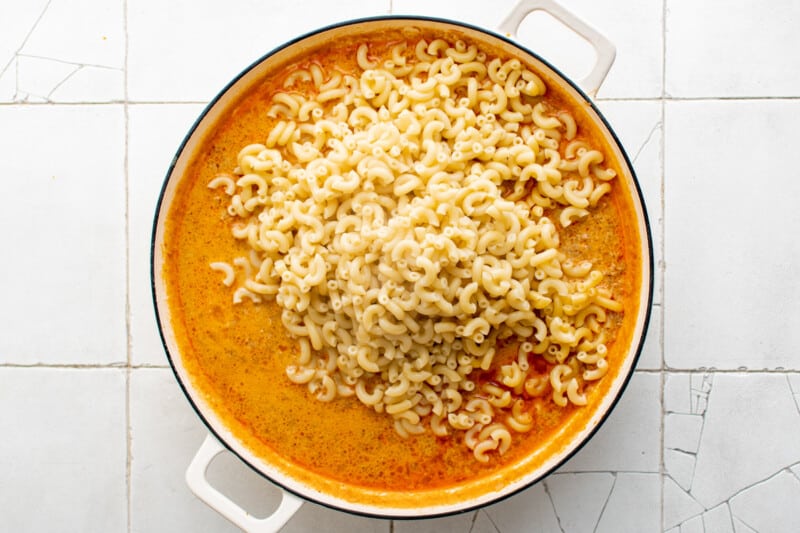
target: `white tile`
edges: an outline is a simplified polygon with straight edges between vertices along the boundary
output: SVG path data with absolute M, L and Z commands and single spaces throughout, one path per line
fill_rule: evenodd
M 800 374 L 787 374 L 787 379 L 789 386 L 792 391 L 795 403 L 800 415 Z
M 790 388 L 794 394 L 800 394 L 800 374 L 787 374 L 787 379 L 789 383 Z
M 735 517 L 733 519 L 734 529 L 735 533 L 759 533 L 753 529 L 739 519 Z
M 22 48 L 29 33 L 36 25 L 38 20 L 42 15 L 48 3 L 48 0 L 32 0 L 27 2 L 20 2 L 15 5 L 12 13 L 7 13 L 0 20 L 0 80 L 8 65 L 13 65 L 15 54 Z
M 228 2 L 222 10 L 217 2 L 197 2 L 186 0 L 165 3 L 158 0 L 131 0 L 127 2 L 128 18 L 128 89 L 130 98 L 137 101 L 207 101 L 221 90 L 225 84 L 251 63 L 276 47 L 302 34 L 333 23 L 355 18 L 388 13 L 389 1 L 367 3 L 362 0 L 346 0 L 339 2 L 317 0 L 302 3 L 242 0 Z
M 322 531 L 334 533 L 388 533 L 392 532 L 390 520 L 364 517 L 330 509 L 307 501 L 279 532 L 284 533 L 305 533 L 311 531 Z M 455 521 L 453 519 L 444 518 L 440 519 L 407 522 L 395 522 L 393 532 L 409 531 L 400 526 L 405 523 L 414 526 L 410 531 L 419 532 L 431 531 L 436 533 L 449 531 L 447 524 Z M 453 528 L 453 532 L 468 531 L 464 528 Z M 425 528 L 431 526 L 430 530 Z
M 586 445 L 571 459 L 560 468 L 559 472 L 613 471 L 659 472 L 660 426 L 661 415 L 660 396 L 660 378 L 657 374 L 645 373 L 635 373 L 618 404 L 604 424 Z
M 708 398 L 712 389 L 714 373 L 693 373 L 690 375 L 691 399 L 692 403 L 690 412 L 694 414 L 704 414 L 707 409 L 708 402 Z
M 16 60 L 16 84 L 14 95 L 8 99 L 23 102 L 67 102 L 71 103 L 121 101 L 124 97 L 123 79 L 124 75 L 122 69 L 99 66 L 91 66 L 32 56 L 20 55 Z
M 468 533 L 502 533 L 503 530 L 501 530 L 494 524 L 485 510 L 481 510 L 477 512 L 474 522 Z M 506 532 L 514 530 L 505 529 Z
M 796 347 L 800 342 L 800 330 L 794 326 L 800 319 L 800 284 L 782 281 L 790 279 L 800 253 L 800 242 L 789 228 L 800 228 L 800 210 L 796 209 L 796 198 L 800 197 L 800 183 L 795 174 L 796 117 L 800 114 L 800 101 L 764 100 L 760 101 L 735 101 L 667 102 L 665 122 L 665 355 L 665 365 L 675 368 L 717 367 L 727 369 L 800 368 Z
M 49 99 L 54 102 L 92 102 L 119 101 L 124 99 L 124 72 L 120 69 L 110 68 L 102 66 L 93 66 L 81 65 L 68 79 L 64 79 L 50 94 Z
M 800 512 L 797 507 L 800 500 L 800 480 L 790 473 L 784 471 L 761 483 L 744 490 L 730 501 L 731 514 L 757 531 L 766 531 L 778 533 L 790 533 L 800 531 Z
M 610 473 L 577 473 L 573 474 L 558 474 L 550 476 L 544 481 L 557 516 L 559 524 L 564 531 L 591 531 L 595 530 L 615 482 L 615 477 Z
M 661 103 L 652 101 L 600 101 L 598 107 L 613 129 L 632 164 L 641 190 L 648 216 L 654 252 L 654 303 L 661 304 L 662 278 L 660 265 L 662 261 L 662 235 L 663 213 L 662 205 L 663 195 L 661 146 L 663 133 Z
M 651 474 L 633 473 L 620 473 L 615 476 L 615 482 L 596 528 L 592 531 L 599 533 L 657 531 L 660 526 L 661 486 L 661 477 L 656 473 Z
M 50 100 L 53 91 L 65 80 L 69 79 L 80 67 L 71 63 L 61 62 L 46 58 L 22 56 L 16 58 L 15 71 L 16 80 L 15 95 L 12 99 L 24 102 L 45 102 Z
M 0 446 L 0 456 L 4 457 L 0 471 L 0 501 L 2 505 L 0 516 L 0 531 L 51 531 L 55 528 L 65 531 L 125 531 L 127 515 L 126 494 L 126 454 L 125 375 L 124 370 L 0 368 Z
M 36 363 L 87 364 L 126 361 L 125 290 L 125 196 L 124 163 L 124 114 L 121 106 L 5 106 L 0 109 L 0 172 L 3 182 L 5 204 L 0 213 L 0 249 L 14 251 L 13 260 L 6 261 L 0 283 L 3 304 L 0 308 L 0 319 L 7 333 L 0 336 L 0 361 L 27 364 Z
M 685 491 L 690 490 L 694 474 L 696 459 L 695 455 L 682 451 L 668 448 L 664 450 L 664 463 L 665 473 L 672 477 L 675 482 Z
M 703 417 L 699 415 L 671 413 L 666 413 L 664 421 L 664 444 L 665 448 L 691 453 L 696 453 L 700 440 L 703 427 Z
M 800 462 L 796 464 L 791 466 L 790 469 L 799 480 L 800 478 Z
M 741 490 L 770 477 L 787 466 L 800 461 L 800 419 L 785 377 L 779 374 L 720 374 L 715 376 L 700 443 L 692 488 L 692 497 L 709 509 L 726 500 Z
M 0 101 L 101 102 L 120 100 L 124 98 L 124 78 L 123 73 L 125 49 L 123 1 L 85 0 L 77 3 L 66 0 L 52 0 L 46 3 L 35 2 L 23 9 L 13 11 L 6 19 L 15 23 L 8 36 L 0 39 L 0 86 L 10 87 L 13 80 L 14 91 L 0 90 Z M 4 25 L 0 22 L 0 35 Z
M 132 361 L 136 364 L 150 364 L 167 365 L 167 359 L 159 336 L 154 313 L 150 286 L 150 246 L 153 222 L 159 193 L 170 164 L 183 138 L 204 107 L 196 104 L 129 105 L 129 151 L 128 155 L 129 179 L 130 283 L 130 320 Z
M 703 521 L 706 531 L 716 533 L 734 533 L 734 528 L 729 506 L 726 504 L 722 504 L 706 512 L 702 515 Z
M 680 487 L 670 477 L 666 476 L 663 479 L 663 528 L 666 530 L 674 527 L 702 513 L 703 507 L 686 491 Z
M 4 69 L 0 67 L 0 102 L 9 102 L 15 100 L 18 92 L 17 85 L 17 58 L 12 58 L 10 63 L 6 65 Z
M 683 523 L 680 527 L 680 533 L 705 533 L 704 525 L 703 521 L 702 516 L 696 516 Z
M 673 96 L 795 96 L 800 94 L 800 71 L 796 68 L 796 57 L 785 52 L 800 48 L 800 35 L 796 30 L 800 12 L 800 4 L 791 0 L 770 2 L 768 9 L 760 3 L 751 1 L 731 3 L 725 0 L 716 0 L 699 3 L 669 0 L 666 4 L 666 92 Z
M 400 520 L 394 521 L 393 529 L 394 533 L 458 533 L 469 532 L 476 517 L 476 512 L 470 512 L 441 518 L 417 520 Z
M 167 369 L 134 369 L 131 374 L 130 408 L 131 418 L 131 527 L 133 532 L 222 531 L 234 532 L 239 530 L 194 496 L 185 482 L 185 470 L 208 432 L 182 393 L 171 371 Z M 232 455 L 224 453 L 210 465 L 208 477 L 212 485 L 243 507 L 257 516 L 265 516 L 278 505 L 279 490 L 251 470 Z
M 690 374 L 686 373 L 666 373 L 664 380 L 663 406 L 665 413 L 691 413 L 692 397 Z
M 124 66 L 125 43 L 124 20 L 124 4 L 122 0 L 82 0 L 78 2 L 67 0 L 51 0 L 46 11 L 26 40 L 20 53 L 83 64 L 120 68 Z
M 662 25 L 660 1 L 652 0 L 641 1 L 627 0 L 615 3 L 612 8 L 605 4 L 586 0 L 560 0 L 561 4 L 613 42 L 617 50 L 616 60 L 597 96 L 602 97 L 655 97 L 661 94 Z M 540 14 L 533 14 L 526 19 L 519 33 L 520 44 L 543 56 L 572 78 L 581 78 L 591 66 L 594 52 L 589 46 L 581 46 L 581 40 L 573 37 L 567 29 L 538 20 Z M 456 11 L 449 3 L 420 0 L 392 0 L 393 14 L 412 14 L 454 19 L 494 30 L 518 3 L 513 0 L 495 2 L 489 10 L 486 3 L 480 0 L 461 0 Z
M 552 501 L 550 497 L 545 490 L 543 483 L 539 483 L 505 500 L 485 508 L 485 512 L 500 533 L 509 533 L 519 531 L 525 531 L 531 533 L 548 533 L 561 531 Z

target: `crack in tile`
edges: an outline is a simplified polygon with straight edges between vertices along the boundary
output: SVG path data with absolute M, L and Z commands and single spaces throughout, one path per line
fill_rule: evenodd
M 16 58 L 16 82 L 15 93 L 13 97 L 13 102 L 22 103 L 28 103 L 31 96 L 42 100 L 46 103 L 56 103 L 53 99 L 53 95 L 70 80 L 77 74 L 90 69 L 103 71 L 124 73 L 124 69 L 100 64 L 86 63 L 71 61 L 31 54 L 25 54 L 19 53 Z M 40 68 L 47 68 L 51 64 L 55 67 L 56 65 L 72 67 L 70 71 L 61 77 L 61 79 L 52 84 L 51 88 L 46 94 L 42 94 L 29 90 L 22 86 L 23 81 L 21 75 L 20 66 L 22 58 L 33 60 L 40 62 Z M 28 68 L 24 69 L 27 73 Z
M 563 527 L 561 522 L 561 518 L 559 515 L 554 502 L 547 483 L 543 481 L 542 485 L 550 503 L 557 521 L 559 529 L 562 533 L 566 533 Z
M 18 58 L 22 49 L 23 49 L 36 29 L 51 5 L 52 0 L 47 0 L 45 5 L 21 43 L 8 62 L 0 71 L 0 79 L 3 76 L 12 64 L 16 64 L 18 69 Z M 18 82 L 18 70 L 16 73 Z
M 20 44 L 6 64 L 0 71 L 0 79 L 14 66 L 14 93 L 11 100 L 14 103 L 31 103 L 31 99 L 39 99 L 47 103 L 53 103 L 52 95 L 76 74 L 82 70 L 89 68 L 109 70 L 124 73 L 125 69 L 108 65 L 70 61 L 57 58 L 25 53 L 22 52 L 50 8 L 52 0 L 48 0 Z M 57 83 L 53 87 L 46 95 L 26 90 L 20 86 L 20 58 L 35 59 L 76 67 Z
M 676 486 L 682 490 L 688 497 L 700 506 L 703 511 L 695 515 L 690 516 L 683 521 L 678 524 L 679 525 L 701 514 L 709 510 L 703 504 L 699 502 L 691 492 L 691 490 L 684 490 L 681 486 L 677 481 L 672 475 L 668 473 L 664 473 L 664 476 L 674 482 Z
M 697 446 L 698 454 L 700 449 L 706 424 L 706 412 L 710 396 L 712 391 L 713 379 L 713 375 L 706 373 L 702 375 L 701 388 L 700 390 L 692 388 L 698 403 L 689 405 L 691 409 L 693 407 L 694 414 L 700 415 L 702 420 L 699 434 L 697 442 Z M 697 453 L 695 453 L 695 463 L 693 467 L 689 485 L 689 491 L 694 486 L 695 476 L 697 465 Z M 690 376 L 690 388 L 692 385 L 692 381 Z
M 800 462 L 794 464 L 789 466 L 787 469 L 789 473 L 793 476 L 800 482 L 800 470 L 796 471 L 794 470 L 800 468 Z
M 20 54 L 17 59 L 17 76 L 15 92 L 12 100 L 17 103 L 30 103 L 30 97 L 34 97 L 44 101 L 46 103 L 55 103 L 52 99 L 53 93 L 83 68 L 81 65 L 67 62 L 60 62 L 58 63 L 68 64 L 75 67 L 69 72 L 48 91 L 47 94 L 40 94 L 31 90 L 27 90 L 21 86 L 19 74 L 19 57 L 25 57 L 30 58 L 35 56 L 28 56 Z M 48 58 L 40 58 L 36 57 L 36 59 L 43 59 L 48 60 Z
M 84 66 L 78 66 L 53 87 L 49 93 L 47 94 L 46 99 L 48 102 L 52 102 L 52 94 L 56 91 L 65 83 L 76 74 L 84 68 Z
M 679 487 L 685 491 L 689 490 L 693 479 L 696 467 L 696 454 L 695 454 L 672 448 L 665 448 L 664 459 L 665 471 L 669 472 L 671 478 L 677 483 Z M 690 464 L 687 469 L 687 460 Z M 674 452 L 674 454 L 666 453 L 668 452 Z
M 726 505 L 732 522 L 735 519 L 754 531 L 758 531 L 755 528 L 734 514 L 731 505 L 731 500 L 753 488 L 768 482 L 774 478 L 787 471 L 800 481 L 800 479 L 791 469 L 796 466 L 800 466 L 800 461 L 780 469 L 776 472 L 747 486 L 740 489 L 730 496 L 723 502 L 719 505 Z M 699 513 L 688 517 L 675 526 L 679 528 L 684 524 L 710 511 L 701 503 L 695 498 L 691 490 L 685 491 L 686 495 L 698 504 L 703 510 Z M 681 486 L 668 472 L 663 475 L 669 478 L 679 486 Z
M 638 158 L 646 147 L 651 141 L 656 131 L 660 129 L 663 123 L 659 120 L 651 129 L 643 143 L 639 147 L 632 159 L 632 164 L 635 164 Z
M 788 386 L 793 398 L 798 414 L 800 414 L 800 391 L 795 391 L 792 386 L 792 381 L 787 373 L 786 378 Z
M 713 375 L 709 373 L 703 373 L 701 379 L 700 388 L 696 388 L 690 381 L 690 406 L 691 414 L 698 414 L 704 416 L 707 408 L 708 400 L 712 390 L 713 380 Z
M 612 476 L 613 479 L 612 484 L 598 516 L 596 522 L 592 531 L 595 533 L 598 528 L 610 499 L 615 487 L 618 477 L 616 473 L 609 472 Z
M 16 57 L 28 58 L 44 60 L 69 65 L 73 65 L 79 67 L 87 67 L 110 70 L 121 72 L 123 72 L 125 68 L 100 64 L 71 61 L 52 57 L 23 53 L 17 53 Z
M 734 533 L 736 531 L 733 513 L 729 502 L 725 501 L 724 504 L 727 509 L 729 518 L 730 519 L 731 529 Z
M 690 376 L 690 410 L 698 413 L 702 418 L 699 441 L 703 442 L 703 435 L 706 429 L 706 410 L 712 389 L 714 374 L 704 373 L 701 378 L 700 373 Z M 800 463 L 796 457 L 791 457 L 792 463 L 787 466 L 783 466 L 772 473 L 755 481 L 727 496 L 720 504 L 724 504 L 733 521 L 733 515 L 731 502 L 735 501 L 738 497 L 754 488 L 773 481 L 778 476 L 783 475 L 788 472 L 795 480 L 800 481 Z M 695 488 L 697 462 L 693 466 L 688 490 L 683 488 L 677 481 L 674 474 L 680 473 L 670 471 L 665 464 L 664 477 L 672 480 L 684 490 L 685 494 L 708 512 L 710 511 L 697 500 L 693 492 Z M 692 453 L 674 446 L 663 448 L 676 453 L 686 454 L 686 457 L 694 457 L 698 461 L 700 446 L 697 453 Z M 796 408 L 800 411 L 798 404 L 798 396 L 792 387 L 792 376 L 786 375 L 789 392 L 793 394 L 793 400 Z M 695 517 L 687 517 L 677 525 L 684 524 Z M 797 381 L 794 386 L 797 388 Z M 744 524 L 749 528 L 749 524 Z
M 501 533 L 500 529 L 494 521 L 489 513 L 485 512 L 485 510 L 479 510 L 475 512 L 475 513 L 468 533 L 473 533 L 475 526 L 476 526 L 479 513 L 483 513 L 492 525 L 496 533 Z
M 739 517 L 732 514 L 732 521 L 736 520 L 746 527 L 751 531 L 755 533 L 759 533 L 757 532 L 759 531 L 746 522 Z M 736 531 L 736 529 L 734 526 L 734 531 Z
M 627 470 L 623 469 L 613 470 L 571 470 L 559 470 L 556 474 L 608 474 L 615 477 L 618 474 L 659 474 L 659 469 L 649 470 Z
M 692 415 L 701 417 L 701 422 L 699 432 L 697 439 L 697 451 L 692 451 L 677 447 L 665 447 L 664 450 L 670 450 L 693 457 L 696 460 L 692 466 L 692 471 L 688 481 L 688 490 L 685 491 L 691 496 L 691 491 L 694 481 L 699 449 L 700 449 L 706 424 L 706 412 L 708 404 L 708 400 L 712 391 L 713 381 L 713 374 L 706 372 L 702 374 L 691 374 L 689 377 L 689 413 L 674 411 L 665 411 L 665 414 Z M 679 487 L 683 488 L 683 485 L 676 480 L 669 472 L 665 472 Z M 695 379 L 700 376 L 699 384 Z
M 670 447 L 666 447 L 665 449 L 677 452 L 684 454 L 689 455 L 696 458 L 697 456 L 697 452 L 693 452 L 688 450 L 686 450 L 679 448 Z

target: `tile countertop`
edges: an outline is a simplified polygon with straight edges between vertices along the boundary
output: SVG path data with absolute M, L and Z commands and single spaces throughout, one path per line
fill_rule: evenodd
M 4 7 L 0 23 L 0 172 L 5 202 L 0 213 L 0 249 L 5 250 L 0 292 L 0 531 L 221 531 L 237 529 L 192 496 L 184 482 L 184 469 L 207 433 L 174 382 L 156 332 L 149 291 L 148 252 L 152 215 L 163 175 L 182 136 L 207 101 L 244 66 L 292 36 L 339 20 L 388 13 L 451 17 L 493 28 L 512 7 L 513 1 L 461 0 L 457 14 L 446 3 L 417 0 L 280 2 L 157 0 L 33 0 Z M 797 165 L 800 111 L 800 3 L 786 0 L 765 4 L 753 1 L 623 0 L 612 4 L 581 0 L 562 0 L 569 9 L 602 31 L 617 45 L 617 60 L 596 99 L 630 154 L 644 190 L 654 232 L 658 264 L 655 305 L 643 357 L 618 408 L 589 445 L 545 481 L 501 503 L 461 516 L 415 522 L 370 520 L 306 504 L 283 531 L 468 532 L 795 532 L 800 530 L 800 289 L 796 276 L 800 263 L 800 170 Z M 519 39 L 578 78 L 593 56 L 582 42 L 543 17 L 525 21 Z M 268 513 L 278 492 L 230 456 L 212 464 L 211 480 L 256 515 Z

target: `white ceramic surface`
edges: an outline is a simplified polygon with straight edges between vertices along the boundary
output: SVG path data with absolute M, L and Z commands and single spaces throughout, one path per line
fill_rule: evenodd
M 462 2 L 458 12 L 442 3 L 399 0 L 297 3 L 221 2 L 13 0 L 4 5 L 0 23 L 0 178 L 3 192 L 0 245 L 6 252 L 0 291 L 0 531 L 159 532 L 236 530 L 188 493 L 182 474 L 205 433 L 174 382 L 152 328 L 146 258 L 155 194 L 180 137 L 196 113 L 230 76 L 290 35 L 351 17 L 391 12 L 449 16 L 493 27 L 514 2 Z M 800 72 L 797 68 L 797 2 L 746 3 L 624 0 L 615 3 L 562 0 L 566 6 L 602 30 L 617 46 L 619 56 L 597 101 L 635 161 L 662 254 L 654 320 L 639 369 L 618 408 L 591 443 L 551 478 L 507 500 L 466 515 L 420 522 L 386 521 L 354 517 L 307 503 L 283 531 L 496 533 L 582 531 L 635 532 L 797 532 L 800 528 L 800 353 L 797 336 L 800 251 L 797 244 L 800 171 L 794 162 L 797 119 L 800 115 Z M 274 503 L 274 489 L 233 460 L 221 458 L 211 475 L 248 509 L 266 514 Z

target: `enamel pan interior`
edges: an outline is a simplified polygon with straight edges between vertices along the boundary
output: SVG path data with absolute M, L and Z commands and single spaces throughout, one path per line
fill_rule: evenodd
M 161 336 L 174 372 L 192 406 L 214 435 L 227 447 L 252 468 L 289 492 L 330 507 L 362 515 L 399 518 L 440 516 L 464 511 L 491 503 L 515 493 L 540 480 L 572 456 L 593 434 L 610 413 L 630 378 L 641 349 L 649 318 L 653 281 L 653 256 L 650 232 L 643 200 L 629 160 L 609 126 L 585 94 L 573 83 L 539 57 L 506 38 L 476 27 L 444 20 L 412 17 L 382 17 L 353 21 L 325 28 L 294 40 L 268 54 L 249 67 L 228 85 L 207 107 L 192 128 L 179 149 L 167 176 L 160 196 L 153 232 L 151 269 L 154 299 Z M 415 27 L 461 33 L 470 40 L 486 43 L 528 60 L 536 68 L 561 85 L 575 103 L 586 107 L 600 131 L 605 135 L 623 173 L 616 178 L 625 181 L 635 203 L 637 228 L 640 236 L 641 278 L 639 307 L 630 347 L 623 365 L 588 423 L 556 453 L 522 475 L 515 475 L 482 492 L 466 491 L 462 499 L 455 489 L 451 503 L 427 504 L 423 499 L 411 506 L 385 506 L 380 493 L 367 493 L 357 501 L 345 500 L 334 494 L 317 490 L 253 454 L 226 428 L 201 394 L 195 389 L 182 361 L 181 351 L 170 326 L 169 296 L 161 276 L 163 265 L 164 222 L 177 186 L 205 131 L 213 126 L 219 117 L 223 116 L 241 92 L 253 83 L 310 52 L 340 37 L 371 33 L 377 30 Z

